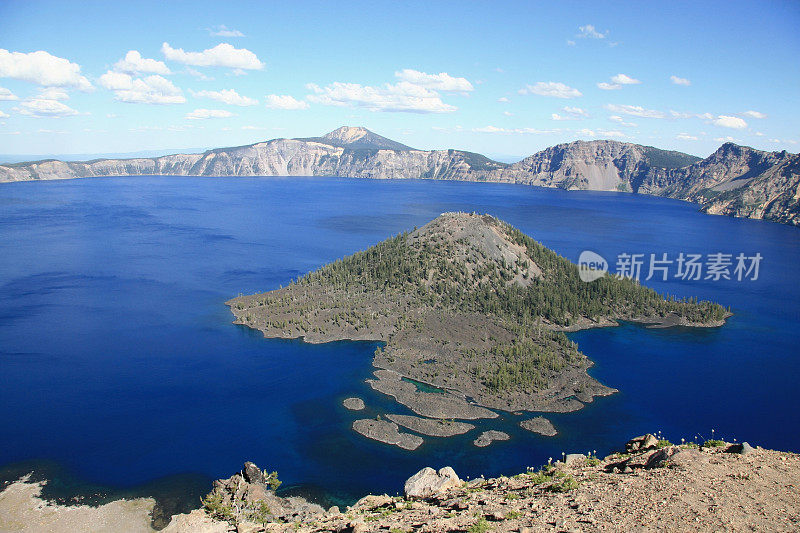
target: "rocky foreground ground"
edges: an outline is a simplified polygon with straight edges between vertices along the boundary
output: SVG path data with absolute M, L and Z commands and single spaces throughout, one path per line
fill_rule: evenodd
M 324 509 L 299 499 L 277 497 L 269 486 L 272 478 L 250 463 L 238 474 L 215 483 L 214 491 L 205 499 L 205 508 L 174 517 L 164 531 L 168 533 L 196 532 L 215 533 L 277 531 L 386 532 L 589 531 L 793 531 L 800 529 L 800 455 L 711 440 L 705 445 L 672 445 L 648 435 L 628 442 L 627 451 L 601 459 L 571 454 L 560 461 L 510 477 L 462 481 L 450 467 L 436 471 L 427 467 L 407 480 L 403 496 L 367 496 L 348 509 Z M 0 531 L 146 531 L 142 510 L 144 499 L 115 506 L 117 513 L 129 512 L 127 524 L 123 515 L 110 516 L 115 508 L 61 507 L 23 497 L 25 483 L 17 481 L 0 493 Z

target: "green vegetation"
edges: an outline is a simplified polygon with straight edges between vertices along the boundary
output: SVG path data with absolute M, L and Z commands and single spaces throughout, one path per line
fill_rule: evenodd
M 675 151 L 664 150 L 653 147 L 645 147 L 645 156 L 650 166 L 666 169 L 672 169 L 681 168 L 689 165 L 701 160 L 701 158 L 696 156 Z
M 705 441 L 702 446 L 705 447 L 721 447 L 726 445 L 726 442 L 722 440 L 715 439 L 711 439 Z
M 486 519 L 486 518 L 482 516 L 468 529 L 468 533 L 485 533 L 491 529 L 490 525 Z
M 582 327 L 599 321 L 621 319 L 675 320 L 691 323 L 707 324 L 721 321 L 728 313 L 725 308 L 711 302 L 666 297 L 629 279 L 605 276 L 588 284 L 580 279 L 577 266 L 510 225 L 487 215 L 452 215 L 419 232 L 399 234 L 372 247 L 326 265 L 269 294 L 235 300 L 232 306 L 245 325 L 302 335 L 332 331 L 345 331 L 361 335 L 378 327 L 387 336 L 400 332 L 416 332 L 446 348 L 452 359 L 430 359 L 428 381 L 437 382 L 438 372 L 482 385 L 490 394 L 497 395 L 512 391 L 538 392 L 549 388 L 565 371 L 587 367 L 586 358 L 560 329 Z M 458 341 L 442 331 L 441 316 L 472 317 L 478 331 L 502 331 L 499 338 L 489 334 L 481 341 L 475 338 Z M 390 338 L 384 348 L 376 348 L 374 356 L 393 364 L 398 353 Z M 457 237 L 451 227 L 468 226 L 474 238 Z M 585 390 L 579 382 L 568 394 L 579 394 Z M 435 314 L 434 324 L 425 320 Z
M 228 521 L 233 521 L 235 517 L 232 507 L 224 504 L 224 499 L 222 494 L 215 491 L 207 495 L 201 502 L 204 509 L 211 517 L 221 520 Z

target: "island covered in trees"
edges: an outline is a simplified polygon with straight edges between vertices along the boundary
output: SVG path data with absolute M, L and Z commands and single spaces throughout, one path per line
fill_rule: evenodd
M 592 363 L 563 332 L 592 327 L 616 325 L 618 319 L 653 324 L 711 327 L 723 324 L 730 311 L 713 302 L 667 298 L 634 281 L 607 275 L 588 283 L 581 280 L 577 266 L 505 222 L 488 215 L 446 212 L 421 228 L 395 236 L 367 249 L 324 266 L 275 291 L 235 298 L 227 302 L 239 323 L 259 330 L 270 338 L 301 338 L 314 343 L 342 340 L 380 340 L 373 359 L 376 379 L 368 381 L 374 389 L 392 396 L 420 416 L 439 419 L 474 419 L 495 417 L 491 410 L 565 412 L 576 410 L 594 398 L 616 392 L 586 374 Z

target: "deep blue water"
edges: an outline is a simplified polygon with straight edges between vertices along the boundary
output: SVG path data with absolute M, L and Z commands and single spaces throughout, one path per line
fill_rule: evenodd
M 201 493 L 210 479 L 230 476 L 246 459 L 278 472 L 285 483 L 345 503 L 367 492 L 400 492 L 404 480 L 423 466 L 452 465 L 462 477 L 514 473 L 570 451 L 607 453 L 635 434 L 660 430 L 671 439 L 717 436 L 800 452 L 800 416 L 797 411 L 800 370 L 800 230 L 777 224 L 704 215 L 687 203 L 615 193 L 568 192 L 510 185 L 419 181 L 382 181 L 321 178 L 187 178 L 137 177 L 3 184 L 0 188 L 0 465 L 32 460 L 55 462 L 79 480 L 115 487 L 131 487 L 186 473 Z M 620 253 L 762 253 L 759 281 L 671 281 L 646 284 L 678 296 L 697 295 L 731 307 L 735 314 L 724 327 L 708 330 L 678 328 L 656 330 L 630 324 L 571 335 L 596 363 L 591 374 L 621 393 L 595 401 L 580 412 L 550 416 L 561 433 L 553 439 L 520 430 L 513 414 L 482 424 L 482 429 L 505 429 L 513 438 L 481 450 L 471 445 L 474 433 L 451 439 L 430 438 L 414 453 L 366 440 L 348 429 L 355 418 L 405 410 L 372 390 L 362 381 L 370 376 L 373 342 L 307 345 L 299 341 L 270 340 L 234 324 L 224 301 L 239 294 L 276 288 L 303 273 L 452 210 L 489 212 L 511 223 L 575 262 L 581 250 L 591 249 L 613 260 Z M 351 394 L 363 397 L 369 406 L 365 415 L 345 411 L 340 401 Z

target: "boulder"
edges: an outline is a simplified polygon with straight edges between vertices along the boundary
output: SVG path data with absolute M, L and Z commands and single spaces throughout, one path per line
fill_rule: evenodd
M 432 467 L 425 467 L 407 480 L 404 487 L 404 492 L 407 498 L 428 498 L 460 485 L 462 482 L 452 468 L 448 466 L 440 469 L 437 473 Z
M 682 449 L 676 446 L 670 446 L 654 452 L 648 459 L 645 468 L 649 469 L 669 466 L 675 468 L 688 469 L 699 465 L 708 462 L 707 457 L 700 451 L 689 449 Z
M 733 444 L 726 449 L 726 452 L 730 453 L 734 453 L 744 455 L 750 454 L 756 450 L 747 442 L 743 442 L 738 444 Z
M 264 483 L 264 477 L 262 471 L 253 463 L 248 461 L 244 463 L 244 467 L 242 472 L 245 481 L 249 483 Z
M 392 497 L 385 495 L 380 496 L 374 495 L 367 495 L 360 499 L 352 508 L 370 510 L 380 507 L 390 505 L 393 501 Z
M 583 454 L 577 453 L 567 454 L 565 457 L 564 463 L 567 465 L 574 463 L 581 463 L 585 461 L 587 457 Z
M 634 438 L 627 442 L 625 447 L 627 453 L 649 450 L 657 447 L 658 443 L 658 439 L 652 434 L 647 434 Z

